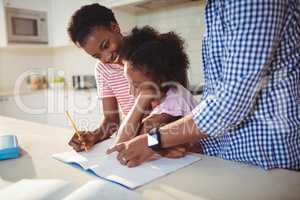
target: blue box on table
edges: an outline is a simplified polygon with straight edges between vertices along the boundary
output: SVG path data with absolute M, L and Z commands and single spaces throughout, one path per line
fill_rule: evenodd
M 16 158 L 20 156 L 20 149 L 18 145 L 17 137 L 14 135 L 0 135 L 0 160 L 4 160 L 14 158 Z

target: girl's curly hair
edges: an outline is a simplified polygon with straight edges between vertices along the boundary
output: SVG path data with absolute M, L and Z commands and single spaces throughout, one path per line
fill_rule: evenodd
M 145 26 L 141 28 L 135 27 L 128 36 L 124 37 L 122 46 L 120 50 L 120 57 L 125 60 L 131 63 L 134 68 L 142 70 L 148 73 L 154 78 L 157 83 L 162 84 L 165 82 L 170 82 L 174 81 L 179 83 L 185 87 L 188 87 L 188 82 L 187 71 L 189 67 L 189 62 L 188 57 L 185 51 L 184 44 L 184 40 L 174 32 L 169 32 L 161 34 L 150 26 Z

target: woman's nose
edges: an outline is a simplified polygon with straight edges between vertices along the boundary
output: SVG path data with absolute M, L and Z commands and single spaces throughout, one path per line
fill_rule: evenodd
M 100 60 L 104 63 L 109 63 L 111 60 L 111 53 L 107 51 L 102 51 L 100 55 Z

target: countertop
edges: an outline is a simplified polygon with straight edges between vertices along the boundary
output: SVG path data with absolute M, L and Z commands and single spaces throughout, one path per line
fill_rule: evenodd
M 147 199 L 155 199 L 174 200 L 182 199 L 186 200 L 191 199 L 220 199 L 225 200 L 244 199 L 242 200 L 253 199 L 270 199 L 275 200 L 300 199 L 300 172 L 279 169 L 275 170 L 267 171 L 257 167 L 235 162 L 226 161 L 221 159 L 201 155 L 202 159 L 190 166 L 152 182 L 135 190 Z M 72 134 L 71 129 L 60 128 L 6 117 L 0 116 L 0 134 L 13 134 L 17 135 L 22 151 L 22 156 L 16 159 L 0 161 L 0 188 L 1 188 L 25 178 L 35 179 L 39 178 L 52 179 L 62 179 L 70 182 L 74 190 L 91 180 L 105 181 L 78 170 L 51 158 L 51 154 L 65 151 L 71 149 L 66 145 Z

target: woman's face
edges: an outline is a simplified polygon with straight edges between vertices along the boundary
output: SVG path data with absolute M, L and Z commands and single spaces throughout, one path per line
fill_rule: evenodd
M 86 37 L 85 42 L 83 46 L 81 46 L 85 51 L 87 53 L 93 57 L 100 60 L 103 63 L 121 63 L 118 52 L 121 46 L 122 42 L 122 36 L 120 32 L 119 26 L 117 24 L 113 24 L 110 29 L 102 27 L 98 27 L 96 28 Z
M 130 86 L 130 94 L 136 97 L 141 89 L 153 88 L 154 84 L 155 84 L 152 80 L 150 75 L 145 73 L 141 70 L 136 69 L 127 61 L 123 61 L 124 67 L 124 73 L 125 75 L 128 79 Z

